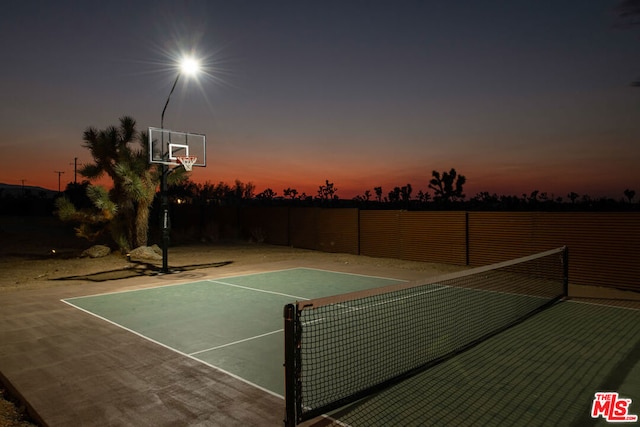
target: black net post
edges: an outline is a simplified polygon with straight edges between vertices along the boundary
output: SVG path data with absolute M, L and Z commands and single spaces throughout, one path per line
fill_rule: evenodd
M 569 270 L 568 247 L 564 245 L 562 254 L 563 270 L 563 276 L 564 284 L 563 282 L 564 290 L 564 296 L 567 297 L 569 293 L 568 291 L 569 283 Z
M 296 394 L 297 375 L 296 366 L 298 366 L 297 357 L 297 308 L 296 304 L 287 304 L 284 309 L 284 338 L 285 342 L 284 347 L 285 395 L 285 416 L 284 423 L 285 427 L 292 427 L 297 424 L 296 415 Z

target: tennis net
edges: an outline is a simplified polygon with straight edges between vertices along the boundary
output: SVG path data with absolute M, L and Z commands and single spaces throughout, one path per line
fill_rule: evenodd
M 341 407 L 406 379 L 462 352 L 520 322 L 566 296 L 568 283 L 567 248 L 563 247 L 518 259 L 437 277 L 419 282 L 410 282 L 346 294 L 298 302 L 285 306 L 285 375 L 286 425 L 294 425 Z

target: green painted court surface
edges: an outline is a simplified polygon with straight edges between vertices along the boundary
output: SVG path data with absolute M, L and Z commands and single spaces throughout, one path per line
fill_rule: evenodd
M 620 395 L 633 400 L 632 413 L 640 415 L 640 311 L 580 303 L 562 302 L 458 356 L 382 392 L 340 410 L 334 416 L 348 425 L 522 425 L 589 425 L 595 422 L 589 415 L 594 393 L 600 391 L 618 391 Z M 286 303 L 395 284 L 402 280 L 302 268 L 160 286 L 146 289 L 66 299 L 69 304 L 157 343 L 236 377 L 278 396 L 284 396 L 283 345 L 283 308 Z
M 284 395 L 283 311 L 284 305 L 295 301 L 333 295 L 399 283 L 401 280 L 302 268 L 163 286 L 139 290 L 67 299 L 67 303 L 148 339 L 214 367 L 280 396 Z

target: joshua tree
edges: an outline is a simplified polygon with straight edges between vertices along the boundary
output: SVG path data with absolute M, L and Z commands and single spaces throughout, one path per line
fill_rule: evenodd
M 378 187 L 374 187 L 374 191 L 376 195 L 376 197 L 379 203 L 382 202 L 382 187 L 380 186 Z
M 444 201 L 446 202 L 464 199 L 465 195 L 463 193 L 463 186 L 466 181 L 466 177 L 462 175 L 458 175 L 455 169 L 453 167 L 449 172 L 445 172 L 441 175 L 440 173 L 434 170 L 432 173 L 433 178 L 430 181 L 428 187 L 434 191 L 434 201 Z
M 256 198 L 263 200 L 272 200 L 275 196 L 276 198 L 277 193 L 275 192 L 270 188 L 266 188 L 263 192 L 258 194 Z
M 402 200 L 403 201 L 407 202 L 411 199 L 412 188 L 411 184 L 407 184 L 406 186 L 401 187 L 400 192 L 400 196 Z
M 80 174 L 91 181 L 101 178 L 105 173 L 113 182 L 113 187 L 109 191 L 99 186 L 91 185 L 87 186 L 87 194 L 96 209 L 78 210 L 67 198 L 60 198 L 57 202 L 58 214 L 61 219 L 79 222 L 80 226 L 75 229 L 80 237 L 94 238 L 103 233 L 105 229 L 109 230 L 112 238 L 122 251 L 147 244 L 150 208 L 160 181 L 160 171 L 158 167 L 149 163 L 147 139 L 146 133 L 137 131 L 135 120 L 128 116 L 122 116 L 118 127 L 114 126 L 101 130 L 91 127 L 87 128 L 83 135 L 84 147 L 90 151 L 93 161 L 79 170 Z M 183 167 L 174 170 L 168 177 L 171 184 L 185 179 L 187 175 Z
M 400 195 L 401 191 L 400 187 L 395 186 L 393 190 L 388 193 L 388 199 L 390 203 L 398 202 L 400 199 Z
M 290 197 L 291 200 L 297 199 L 296 198 L 299 192 L 294 188 L 295 189 L 289 188 L 283 190 L 283 193 L 285 197 Z
M 322 200 L 332 200 L 338 198 L 337 193 L 338 189 L 333 185 L 335 184 L 328 181 L 329 180 L 325 180 L 325 186 L 319 186 L 318 193 L 318 198 Z

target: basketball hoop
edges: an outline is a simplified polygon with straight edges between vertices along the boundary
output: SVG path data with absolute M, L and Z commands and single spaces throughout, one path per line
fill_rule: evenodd
M 191 171 L 194 163 L 198 160 L 196 156 L 176 156 L 176 160 L 181 163 L 184 167 L 186 171 Z

